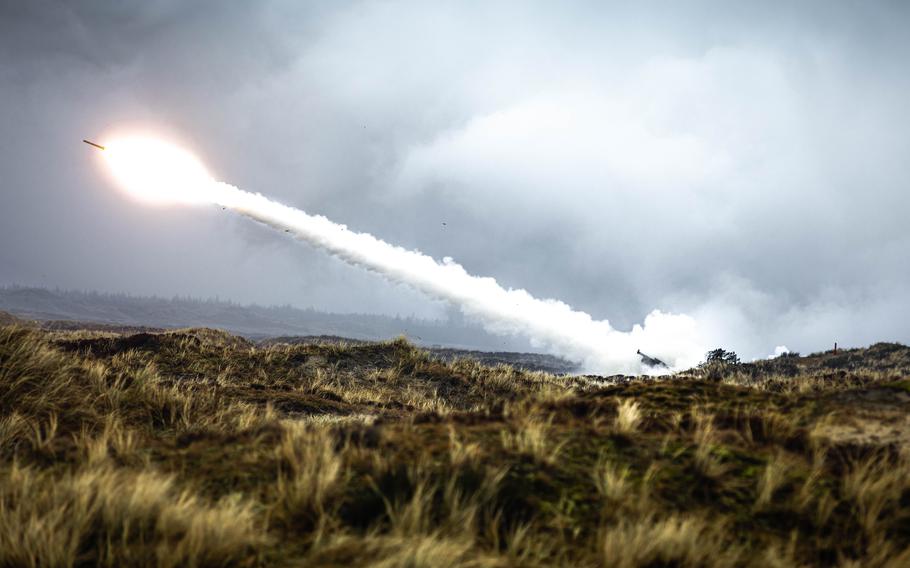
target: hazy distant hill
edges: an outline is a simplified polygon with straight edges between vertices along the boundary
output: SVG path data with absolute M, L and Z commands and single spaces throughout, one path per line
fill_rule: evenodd
M 280 336 L 336 336 L 366 340 L 387 339 L 403 334 L 415 343 L 491 351 L 535 351 L 528 343 L 520 339 L 494 336 L 477 327 L 440 321 L 361 314 L 340 314 L 284 306 L 278 307 L 246 306 L 224 301 L 183 298 L 166 298 L 15 287 L 0 287 L 0 309 L 24 318 L 44 321 L 53 320 L 70 320 L 141 327 L 173 328 L 192 327 L 213 327 L 256 339 Z

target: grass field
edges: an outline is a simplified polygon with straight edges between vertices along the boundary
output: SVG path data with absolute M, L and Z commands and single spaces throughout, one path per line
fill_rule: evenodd
M 255 346 L 238 337 L 207 329 L 134 335 L 32 329 L 8 321 L 0 330 L 0 566 L 715 566 L 910 566 L 910 348 L 896 344 L 740 365 L 714 364 L 660 379 L 566 377 L 487 366 L 465 359 L 443 362 L 401 340 L 382 343 Z

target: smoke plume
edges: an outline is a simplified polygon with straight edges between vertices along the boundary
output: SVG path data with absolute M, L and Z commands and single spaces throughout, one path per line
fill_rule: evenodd
M 369 234 L 355 232 L 322 216 L 309 214 L 224 183 L 217 183 L 212 194 L 217 203 L 276 229 L 287 230 L 299 239 L 321 248 L 350 264 L 372 271 L 392 281 L 409 285 L 434 298 L 455 304 L 469 318 L 482 324 L 487 331 L 502 335 L 526 335 L 536 347 L 581 363 L 584 370 L 602 373 L 636 373 L 650 370 L 641 366 L 637 350 L 659 357 L 673 368 L 688 367 L 698 362 L 704 350 L 696 341 L 695 321 L 687 316 L 668 314 L 656 310 L 647 316 L 643 325 L 637 325 L 629 332 L 616 331 L 606 320 L 598 321 L 558 300 L 534 298 L 524 289 L 505 289 L 492 278 L 473 276 L 448 256 L 440 262 L 424 254 L 389 244 Z
M 157 140 L 129 139 L 110 143 L 104 153 L 115 176 L 128 191 L 146 202 L 159 203 L 177 202 L 186 204 L 215 203 L 323 249 L 346 262 L 376 273 L 391 281 L 408 285 L 431 297 L 457 305 L 466 317 L 479 323 L 489 332 L 501 335 L 520 335 L 528 337 L 534 346 L 580 363 L 584 371 L 600 373 L 648 373 L 662 370 L 643 366 L 637 350 L 662 360 L 672 369 L 688 368 L 699 361 L 704 350 L 699 341 L 695 322 L 691 317 L 652 311 L 641 325 L 636 325 L 628 332 L 614 330 L 607 320 L 595 320 L 589 315 L 554 299 L 536 299 L 523 289 L 505 289 L 492 278 L 473 276 L 448 256 L 440 262 L 424 254 L 389 244 L 369 234 L 355 232 L 322 216 L 310 214 L 215 180 L 192 154 Z

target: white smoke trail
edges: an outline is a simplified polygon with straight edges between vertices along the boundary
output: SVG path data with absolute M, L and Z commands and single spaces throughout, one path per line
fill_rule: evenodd
M 524 290 L 504 289 L 493 278 L 473 276 L 447 256 L 441 263 L 426 255 L 389 244 L 368 234 L 354 232 L 321 216 L 311 215 L 271 200 L 259 194 L 248 193 L 225 183 L 217 183 L 212 194 L 217 203 L 275 228 L 288 229 L 297 237 L 321 248 L 349 263 L 375 272 L 393 281 L 407 284 L 434 298 L 454 303 L 470 318 L 477 320 L 491 333 L 528 336 L 536 346 L 580 362 L 586 370 L 601 372 L 641 372 L 638 350 L 663 358 L 674 367 L 687 366 L 697 362 L 705 350 L 694 344 L 694 321 L 685 316 L 653 312 L 645 319 L 645 324 L 625 333 L 614 330 L 607 321 L 595 321 L 586 313 L 573 310 L 561 301 L 536 299 Z
M 502 335 L 524 335 L 537 347 L 581 363 L 584 371 L 602 373 L 635 373 L 655 371 L 641 365 L 637 350 L 662 359 L 675 370 L 697 364 L 705 350 L 699 341 L 694 320 L 688 316 L 668 314 L 655 310 L 629 332 L 614 330 L 606 319 L 598 321 L 558 300 L 534 298 L 523 289 L 504 289 L 493 278 L 473 276 L 447 256 L 441 263 L 426 255 L 389 244 L 369 234 L 354 232 L 321 216 L 309 214 L 213 179 L 191 155 L 155 142 L 109 143 L 107 154 L 114 173 L 128 190 L 146 199 L 195 203 L 208 202 L 216 203 L 272 227 L 292 232 L 297 238 L 322 248 L 344 261 L 377 273 L 392 281 L 409 285 L 434 298 L 456 304 L 467 317 L 480 322 L 487 331 Z

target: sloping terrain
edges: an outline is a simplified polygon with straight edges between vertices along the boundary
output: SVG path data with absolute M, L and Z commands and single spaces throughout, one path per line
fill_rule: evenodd
M 542 371 L 555 374 L 568 374 L 578 371 L 578 364 L 549 354 L 516 352 L 512 351 L 483 351 L 434 346 L 432 347 L 420 347 L 436 358 L 445 361 L 451 361 L 463 358 L 469 358 L 489 366 L 507 365 L 521 369 L 533 371 Z M 257 344 L 263 346 L 268 346 L 280 344 L 307 344 L 311 343 L 362 344 L 370 342 L 335 336 L 323 336 L 282 336 L 260 340 Z
M 526 339 L 515 337 L 503 337 L 487 333 L 482 327 L 465 322 L 437 320 L 367 314 L 334 313 L 283 306 L 242 305 L 218 300 L 149 297 L 24 287 L 0 286 L 0 309 L 24 319 L 51 322 L 55 327 L 74 329 L 89 327 L 153 328 L 172 329 L 191 327 L 209 327 L 226 330 L 256 340 L 280 336 L 341 336 L 363 340 L 382 340 L 404 334 L 425 346 L 441 345 L 457 348 L 519 352 L 535 351 Z
M 906 420 L 910 406 L 910 348 L 897 344 L 741 365 L 714 363 L 669 378 L 563 377 L 460 359 L 442 360 L 403 341 L 349 344 L 337 342 L 261 345 L 221 332 L 203 329 L 130 334 L 95 331 L 39 330 L 13 325 L 0 330 L 0 565 L 297 566 L 903 566 L 910 564 L 910 459 Z
M 503 364 L 526 370 L 547 372 L 557 374 L 568 374 L 577 370 L 577 364 L 562 358 L 547 354 L 506 351 L 485 351 L 469 350 L 446 347 L 422 347 L 437 358 L 448 361 L 460 358 L 471 358 L 487 365 L 496 365 Z M 0 325 L 9 325 L 14 324 L 36 327 L 51 331 L 89 331 L 113 334 L 164 333 L 166 328 L 72 320 L 48 320 L 38 321 L 26 320 L 0 310 Z M 283 344 L 339 344 L 362 345 L 370 341 L 330 335 L 309 335 L 307 336 L 282 336 L 262 338 L 254 341 L 255 346 L 264 347 Z

